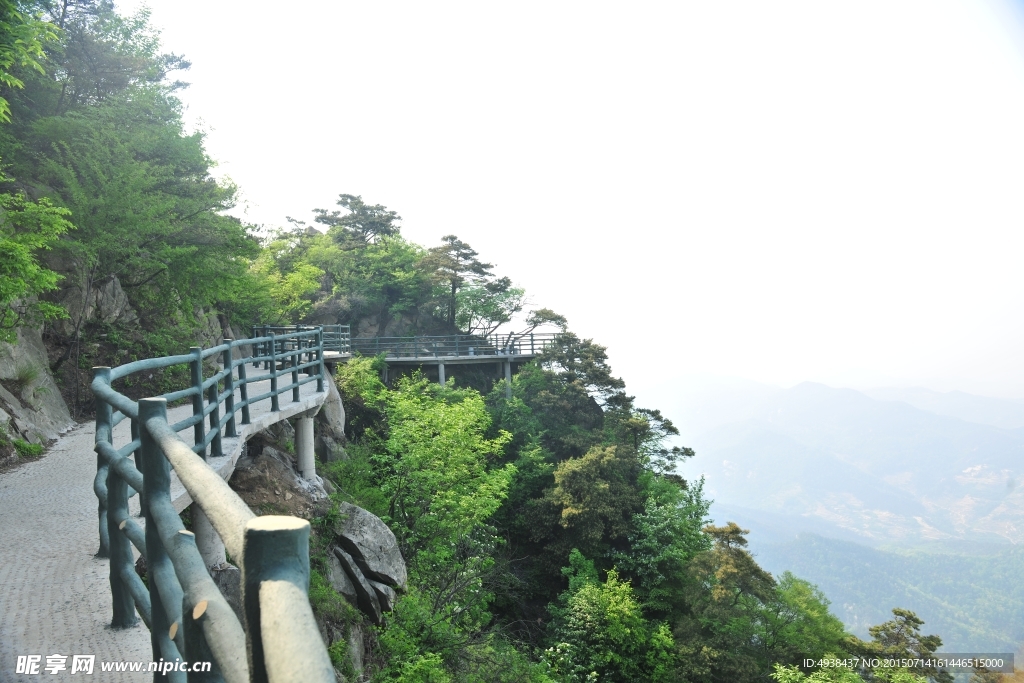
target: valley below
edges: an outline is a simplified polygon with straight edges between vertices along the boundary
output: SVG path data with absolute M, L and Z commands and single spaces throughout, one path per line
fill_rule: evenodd
M 869 626 L 886 620 L 892 607 L 911 609 L 926 621 L 925 631 L 942 636 L 945 651 L 1016 651 L 1024 640 L 1024 575 L 1018 570 L 1024 557 L 1024 488 L 1018 485 L 1024 470 L 1024 406 L 1010 400 L 933 392 L 921 389 L 862 392 L 808 383 L 785 389 L 732 381 L 729 385 L 703 386 L 683 395 L 677 404 L 681 430 L 698 455 L 683 467 L 687 478 L 705 477 L 715 523 L 734 521 L 750 531 L 750 547 L 760 563 L 777 577 L 787 570 L 819 586 L 832 602 L 832 608 L 853 633 L 865 637 Z

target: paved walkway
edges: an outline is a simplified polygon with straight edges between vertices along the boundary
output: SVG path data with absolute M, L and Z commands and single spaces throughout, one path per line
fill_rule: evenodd
M 96 468 L 94 423 L 86 423 L 68 432 L 39 460 L 0 475 L 0 683 L 59 680 L 92 682 L 149 681 L 153 674 L 100 672 L 100 662 L 133 661 L 152 662 L 149 632 L 143 623 L 130 629 L 110 630 L 111 606 L 108 561 L 94 556 L 98 547 L 97 500 L 92 489 Z M 315 381 L 302 386 L 300 404 L 291 403 L 290 391 L 280 397 L 281 413 L 271 414 L 269 399 L 251 407 L 252 432 L 321 403 L 327 394 L 317 394 Z M 40 675 L 15 675 L 17 655 L 42 655 Z M 96 655 L 94 675 L 70 674 L 73 654 Z M 53 675 L 45 671 L 46 655 L 67 655 L 67 670 Z M 128 442 L 128 420 L 115 429 L 114 444 L 117 448 Z M 172 423 L 192 413 L 190 405 L 168 411 Z M 250 385 L 250 396 L 269 391 L 268 383 Z M 191 427 L 181 433 L 182 438 L 193 444 Z M 224 451 L 241 449 L 225 440 Z M 133 497 L 133 512 L 138 512 L 138 497 Z

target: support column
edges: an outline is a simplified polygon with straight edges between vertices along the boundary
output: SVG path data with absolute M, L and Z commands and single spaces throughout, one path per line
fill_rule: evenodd
M 445 371 L 445 367 L 443 362 L 438 362 L 438 367 L 439 385 L 444 386 L 446 382 Z
M 298 458 L 298 464 L 301 476 L 308 481 L 314 480 L 316 475 L 315 470 L 313 423 L 313 414 L 307 413 L 297 417 L 295 433 L 296 437 L 296 451 Z
M 196 544 L 206 567 L 208 568 L 226 563 L 226 554 L 223 542 L 204 511 L 196 504 L 192 504 L 192 525 Z
M 504 364 L 505 375 L 506 391 L 506 399 L 512 399 L 512 384 L 511 365 L 511 361 L 506 361 Z

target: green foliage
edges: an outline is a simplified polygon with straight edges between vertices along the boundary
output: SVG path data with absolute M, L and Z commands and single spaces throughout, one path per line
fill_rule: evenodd
M 552 639 L 555 644 L 546 650 L 544 660 L 557 680 L 572 683 L 594 680 L 607 681 L 675 681 L 674 642 L 666 623 L 651 623 L 645 618 L 629 583 L 620 581 L 616 570 L 610 570 L 604 583 L 598 581 L 594 567 L 576 549 L 570 554 L 569 589 L 561 598 L 563 607 L 553 609 L 554 615 Z
M 674 486 L 665 488 L 659 498 L 649 497 L 645 503 L 644 510 L 633 516 L 629 536 L 629 550 L 615 552 L 616 564 L 624 574 L 632 577 L 639 598 L 647 611 L 664 617 L 678 616 L 676 610 L 682 603 L 682 597 L 689 580 L 687 566 L 695 556 L 711 549 L 711 537 L 701 530 L 711 521 L 707 518 L 710 502 L 703 497 L 703 479 L 683 489 Z
M 555 487 L 548 494 L 551 504 L 560 509 L 560 525 L 570 533 L 566 536 L 584 547 L 586 552 L 595 552 L 602 548 L 602 543 L 606 541 L 614 542 L 625 538 L 629 532 L 633 517 L 641 509 L 642 501 L 637 483 L 641 470 L 634 453 L 615 446 L 593 447 L 582 457 L 565 460 L 557 466 L 554 472 Z
M 14 74 L 18 71 L 29 69 L 43 74 L 44 48 L 56 41 L 58 34 L 55 26 L 43 20 L 29 9 L 30 3 L 13 0 L 1 0 L 0 5 L 0 85 L 9 90 L 24 88 L 24 82 Z M 7 99 L 0 97 L 0 122 L 10 122 L 10 105 Z
M 30 443 L 20 439 L 13 440 L 13 445 L 19 456 L 24 457 L 37 457 L 41 455 L 44 449 L 42 445 Z
M 844 667 L 829 667 L 817 669 L 809 675 L 804 674 L 795 666 L 786 666 L 776 663 L 771 674 L 771 678 L 779 683 L 863 683 L 863 679 L 852 669 Z M 829 655 L 830 659 L 834 657 Z
M 802 658 L 817 659 L 827 657 L 829 653 L 848 651 L 848 637 L 842 622 L 829 611 L 830 602 L 817 587 L 786 571 L 777 581 L 775 599 L 768 603 L 764 612 L 766 644 L 776 652 L 773 658 L 783 661 L 796 661 Z
M 267 290 L 269 286 L 241 287 L 260 248 L 243 224 L 221 213 L 232 206 L 236 188 L 211 177 L 213 163 L 203 148 L 203 134 L 185 132 L 179 102 L 172 93 L 185 84 L 167 79 L 171 72 L 190 66 L 181 56 L 160 53 L 159 36 L 149 25 L 146 9 L 126 18 L 115 13 L 111 2 L 86 0 L 64 4 L 37 3 L 52 24 L 32 19 L 41 39 L 21 45 L 33 54 L 33 69 L 21 75 L 23 89 L 9 93 L 12 124 L 0 132 L 0 154 L 35 201 L 13 191 L 2 195 L 7 224 L 0 233 L 5 267 L 15 273 L 0 273 L 0 306 L 5 308 L 1 327 L 55 317 L 61 310 L 44 300 L 12 314 L 8 302 L 54 289 L 57 277 L 33 263 L 37 250 L 52 247 L 71 276 L 69 286 L 85 298 L 116 276 L 151 333 L 190 324 L 198 308 L 232 311 L 235 299 L 245 314 L 253 313 L 243 292 Z M 3 50 L 4 21 L 0 17 L 0 64 L 4 63 Z M 77 230 L 56 239 L 69 228 L 66 217 L 73 216 Z
M 45 198 L 30 202 L 23 192 L 0 193 L 0 287 L 0 341 L 12 341 L 16 328 L 23 325 L 34 325 L 44 320 L 67 316 L 66 311 L 52 303 L 38 300 L 37 296 L 56 288 L 59 276 L 39 263 L 36 255 L 38 251 L 50 249 L 60 237 L 73 227 L 67 218 L 71 213 L 66 209 L 55 206 Z M 0 177 L 0 182 L 11 183 L 9 179 Z
M 447 554 L 450 543 L 485 521 L 500 505 L 516 468 L 512 465 L 491 469 L 486 468 L 488 459 L 500 452 L 509 437 L 505 432 L 492 440 L 485 437 L 490 420 L 481 397 L 475 392 L 441 388 L 421 377 L 400 379 L 396 391 L 386 393 L 384 408 L 388 422 L 388 434 L 377 457 L 382 492 L 389 497 L 388 517 L 402 544 L 412 553 L 427 549 Z

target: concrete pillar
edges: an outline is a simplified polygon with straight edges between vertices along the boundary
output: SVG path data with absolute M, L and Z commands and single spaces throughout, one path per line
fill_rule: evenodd
M 192 526 L 198 550 L 207 568 L 226 563 L 226 556 L 224 544 L 205 513 L 197 504 L 192 504 Z
M 305 414 L 297 417 L 295 433 L 298 464 L 301 476 L 305 479 L 311 481 L 315 479 L 314 439 L 313 428 L 313 416 Z
M 512 386 L 511 363 L 509 360 L 504 363 L 505 376 L 506 390 L 506 398 L 511 400 L 512 396 Z
M 445 374 L 445 367 L 443 362 L 438 362 L 438 367 L 439 385 L 444 386 L 446 381 Z

